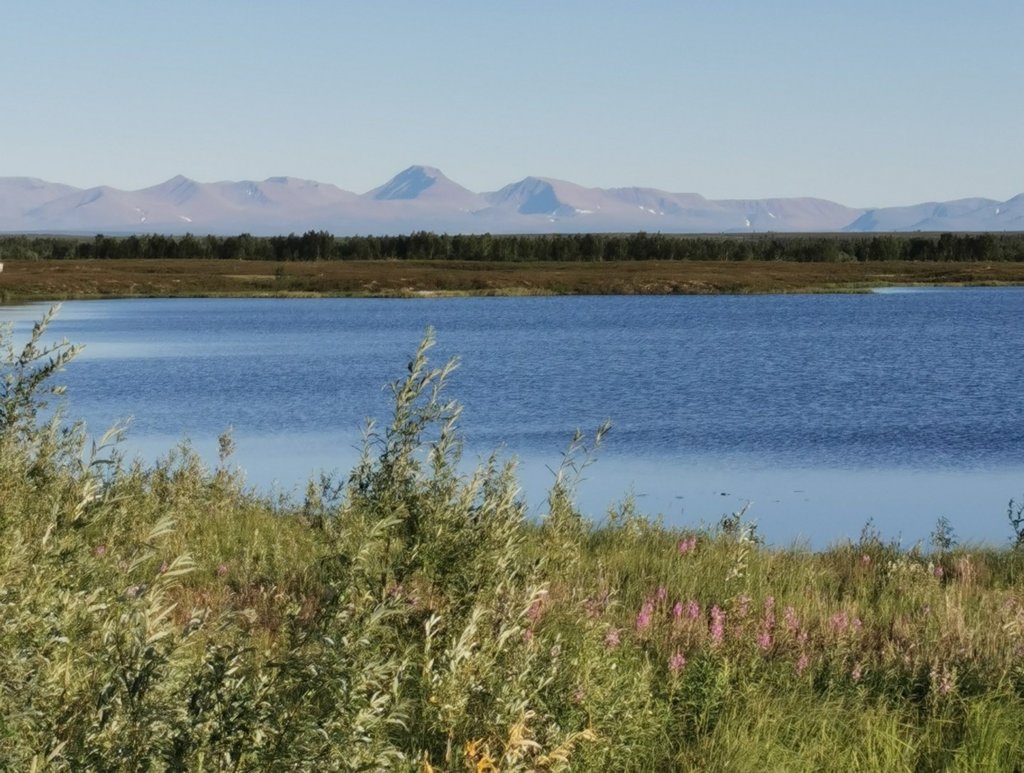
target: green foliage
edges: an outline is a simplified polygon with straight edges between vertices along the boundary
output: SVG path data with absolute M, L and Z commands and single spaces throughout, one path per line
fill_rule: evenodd
M 1018 233 L 949 234 L 791 234 L 769 233 L 734 235 L 622 234 L 510 235 L 454 235 L 419 232 L 406 235 L 335 237 L 326 231 L 314 231 L 261 238 L 246 234 L 235 236 L 169 236 L 154 234 L 118 238 L 99 235 L 92 239 L 51 236 L 0 236 L 0 256 L 9 261 L 48 259 L 202 259 L 287 261 L 366 260 L 551 261 L 568 262 L 635 261 L 657 260 L 842 262 L 855 261 L 940 261 L 963 262 L 1024 260 L 1024 238 Z M 279 281 L 286 277 L 283 264 L 275 272 Z
M 4 337 L 4 417 L 0 452 L 0 766 L 12 769 L 94 770 L 493 770 L 831 769 L 839 761 L 849 770 L 1015 770 L 1024 765 L 1019 719 L 1024 708 L 1024 568 L 1020 551 L 960 547 L 940 520 L 931 555 L 885 542 L 870 525 L 859 542 L 816 553 L 766 547 L 741 511 L 711 530 L 674 530 L 639 515 L 629 499 L 600 527 L 585 520 L 573 502 L 574 487 L 596 448 L 576 436 L 553 483 L 547 515 L 538 524 L 527 519 L 512 465 L 493 457 L 463 473 L 457 406 L 443 396 L 452 365 L 429 365 L 430 333 L 393 389 L 394 414 L 382 430 L 369 427 L 362 461 L 347 480 L 312 480 L 304 502 L 274 501 L 248 490 L 230 463 L 233 441 L 225 434 L 217 467 L 209 470 L 187 445 L 149 467 L 121 464 L 114 436 L 90 449 L 80 428 L 45 419 L 42 404 L 55 394 L 51 378 L 74 352 L 64 344 L 43 346 L 46 318 L 21 350 Z

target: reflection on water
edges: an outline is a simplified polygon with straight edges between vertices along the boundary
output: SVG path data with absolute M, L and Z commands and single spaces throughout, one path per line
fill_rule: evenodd
M 135 416 L 129 446 L 151 459 L 188 434 L 210 460 L 216 457 L 216 435 L 234 425 L 240 462 L 254 484 L 298 491 L 312 469 L 352 467 L 365 416 L 386 417 L 389 401 L 382 385 L 399 376 L 428 324 L 438 331 L 434 361 L 461 357 L 449 391 L 462 402 L 470 460 L 499 447 L 521 459 L 524 492 L 537 513 L 560 453 L 577 427 L 591 431 L 607 418 L 614 423 L 605 448 L 581 487 L 580 502 L 596 518 L 633 488 L 639 508 L 674 523 L 710 523 L 749 500 L 762 532 L 779 543 L 805 536 L 815 544 L 856 534 L 870 516 L 885 535 L 925 538 L 938 516 L 947 516 L 963 537 L 1001 541 L 1007 536 L 1005 501 L 1024 492 L 1024 357 L 1024 289 L 994 288 L 827 296 L 346 300 L 146 300 L 66 303 L 52 333 L 86 344 L 85 354 L 66 373 L 73 414 L 84 416 L 97 431 L 124 416 Z M 42 311 L 38 306 L 2 310 L 22 335 Z

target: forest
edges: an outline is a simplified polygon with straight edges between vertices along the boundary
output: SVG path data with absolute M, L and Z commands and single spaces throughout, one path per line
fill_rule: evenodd
M 537 235 L 455 235 L 424 232 L 392 236 L 335 236 L 323 230 L 270 237 L 197 235 L 170 236 L 158 234 L 121 236 L 0 235 L 0 260 L 143 259 L 167 260 L 174 259 L 289 261 L 417 260 L 515 262 L 727 261 L 864 262 L 894 261 L 965 262 L 1024 261 L 1024 233 L 750 234 L 724 235 L 681 235 L 656 233 Z

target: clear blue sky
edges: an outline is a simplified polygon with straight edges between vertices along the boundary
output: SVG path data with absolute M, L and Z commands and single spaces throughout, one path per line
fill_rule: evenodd
M 1024 191 L 1024 5 L 1020 0 L 733 0 L 507 2 L 426 0 L 368 2 L 217 0 L 162 2 L 7 0 L 0 11 L 0 176 L 29 175 L 81 186 L 145 187 L 180 173 L 205 181 L 291 175 L 322 180 L 362 193 L 413 163 L 431 164 L 473 190 L 490 190 L 528 175 L 554 176 L 590 186 L 645 185 L 718 197 L 821 196 L 856 206 L 879 206 L 980 195 L 1003 199 Z

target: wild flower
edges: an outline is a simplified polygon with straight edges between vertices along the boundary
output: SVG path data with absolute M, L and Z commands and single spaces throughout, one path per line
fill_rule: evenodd
M 942 695 L 948 695 L 953 689 L 955 681 L 955 672 L 944 666 L 940 668 L 937 662 L 932 665 L 930 673 L 930 678 L 933 689 Z
M 871 562 L 871 556 L 867 554 L 863 554 L 861 557 L 861 562 L 862 566 L 866 567 L 870 566 Z
M 163 575 L 168 571 L 169 567 L 168 561 L 164 560 L 161 564 L 158 570 L 158 574 Z
M 701 616 L 701 607 L 695 600 L 689 600 L 686 606 L 687 615 L 690 619 L 695 620 Z
M 94 551 L 94 555 L 99 558 L 100 558 L 106 555 L 107 549 L 105 545 L 101 544 L 95 547 Z
M 851 678 L 854 683 L 859 682 L 862 677 L 862 664 L 858 661 L 853 667 L 851 671 Z
M 725 617 L 725 613 L 715 604 L 711 610 L 711 618 L 710 633 L 713 646 L 717 646 L 721 645 L 724 639 Z
M 659 586 L 656 591 L 655 597 L 658 602 L 663 602 L 667 599 L 668 593 L 666 586 Z
M 603 615 L 608 605 L 609 597 L 609 593 L 605 592 L 601 595 L 588 597 L 583 603 L 584 609 L 587 616 L 591 618 L 597 618 Z
M 696 536 L 691 536 L 691 537 L 680 540 L 678 544 L 678 551 L 680 555 L 686 555 L 693 552 L 696 547 Z
M 784 620 L 787 630 L 791 635 L 795 635 L 799 629 L 800 625 L 795 609 L 791 605 L 784 608 Z
M 687 661 L 684 655 L 681 652 L 677 651 L 669 658 L 669 669 L 673 677 L 678 675 L 686 665 Z
M 532 623 L 536 623 L 540 618 L 543 612 L 544 600 L 544 596 L 537 596 L 533 601 L 527 611 L 527 617 Z
M 765 609 L 757 638 L 757 644 L 760 649 L 765 651 L 771 648 L 773 639 L 773 633 L 776 623 L 776 617 L 774 611 L 774 606 L 775 602 L 774 597 L 769 596 L 765 601 Z
M 225 563 L 220 563 L 217 568 L 217 576 L 225 576 L 228 572 L 228 565 Z
M 944 575 L 944 568 L 940 565 L 936 565 L 933 569 L 933 576 L 937 579 L 941 580 Z
M 618 629 L 614 628 L 610 628 L 606 633 L 605 640 L 605 647 L 610 650 L 619 646 L 620 642 L 620 633 Z
M 840 611 L 833 614 L 830 619 L 830 623 L 833 630 L 836 634 L 841 635 L 846 632 L 849 625 L 849 618 L 845 611 Z
M 637 615 L 635 624 L 637 631 L 641 632 L 647 629 L 650 625 L 653 612 L 653 602 L 649 601 L 645 601 Z
M 801 674 L 806 670 L 810 663 L 809 657 L 806 653 L 802 653 L 798 659 L 795 666 L 796 672 L 798 675 Z
M 681 601 L 677 601 L 672 608 L 672 616 L 674 620 L 679 620 L 683 616 L 683 612 L 684 608 Z
M 522 633 L 523 640 L 528 644 L 532 643 L 534 639 L 534 631 L 530 628 L 525 628 Z

